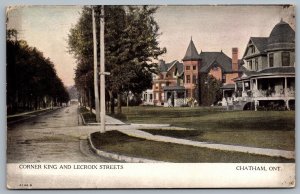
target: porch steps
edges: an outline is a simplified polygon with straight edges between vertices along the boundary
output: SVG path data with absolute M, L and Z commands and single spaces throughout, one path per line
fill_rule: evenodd
M 233 105 L 233 110 L 244 110 L 245 105 L 251 101 L 241 101 Z

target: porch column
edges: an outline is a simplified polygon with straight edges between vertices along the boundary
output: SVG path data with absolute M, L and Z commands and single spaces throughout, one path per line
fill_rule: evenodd
M 237 82 L 235 82 L 235 91 L 237 91 Z
M 164 102 L 166 103 L 168 100 L 167 91 L 164 91 Z
M 260 101 L 256 100 L 254 102 L 255 111 L 257 111 L 257 106 L 259 106 L 259 102 Z
M 256 77 L 255 82 L 256 88 L 254 89 L 258 90 L 258 81 Z
M 174 107 L 178 106 L 177 105 L 177 91 L 175 89 L 174 94 Z
M 285 81 L 284 81 L 284 96 L 287 97 L 287 77 L 285 77 Z M 288 104 L 288 103 L 287 103 Z M 288 106 L 288 105 L 287 105 Z
M 242 85 L 242 90 L 244 93 L 245 89 L 245 82 L 243 80 Z
M 289 100 L 285 100 L 287 110 L 290 110 L 289 104 Z

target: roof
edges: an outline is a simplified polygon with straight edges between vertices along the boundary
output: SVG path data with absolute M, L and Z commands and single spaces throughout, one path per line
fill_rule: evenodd
M 220 65 L 222 69 L 225 73 L 229 73 L 232 72 L 232 59 L 225 54 L 221 51 L 222 52 L 201 52 L 199 56 L 200 56 L 201 62 L 202 68 L 201 66 L 200 72 L 202 72 L 207 73 L 212 65 L 216 64 Z M 239 70 L 241 66 L 241 64 L 244 62 L 241 60 L 239 60 Z
M 294 49 L 295 47 L 295 32 L 288 23 L 287 23 L 282 20 L 277 24 L 275 25 L 271 32 L 269 37 L 268 42 L 267 50 L 290 49 Z
M 267 47 L 268 41 L 268 37 L 250 37 L 250 39 L 256 47 L 260 53 L 264 52 Z
M 176 65 L 178 74 L 180 75 L 184 73 L 183 63 L 181 63 L 177 61 L 177 64 Z
M 227 84 L 220 87 L 222 89 L 231 89 L 235 88 L 235 84 Z
M 291 66 L 287 66 L 285 67 L 273 67 L 264 69 L 260 71 L 247 71 L 243 72 L 246 74 L 241 77 L 236 79 L 237 80 L 241 80 L 248 79 L 252 77 L 269 76 L 271 76 L 283 74 L 295 74 L 295 67 Z
M 191 40 L 188 47 L 186 51 L 186 53 L 183 59 L 182 59 L 183 61 L 194 60 L 198 60 L 200 59 L 198 53 L 198 52 L 192 40 L 191 38 Z
M 185 87 L 183 86 L 167 86 L 163 87 L 163 90 L 185 90 Z
M 183 63 L 178 62 L 180 61 L 175 60 L 169 63 L 165 63 L 165 61 L 164 60 L 160 60 L 158 64 L 158 68 L 161 73 L 166 72 L 168 72 L 169 71 L 171 67 L 175 65 L 176 68 L 179 75 L 181 75 L 183 72 Z
M 281 67 L 275 67 L 264 69 L 260 71 L 258 71 L 259 74 L 266 73 L 295 73 L 295 67 L 291 66 L 285 66 Z
M 160 72 L 167 72 L 168 70 L 177 60 L 175 60 L 169 63 L 165 63 L 165 61 L 164 60 L 160 60 L 158 64 L 158 68 Z

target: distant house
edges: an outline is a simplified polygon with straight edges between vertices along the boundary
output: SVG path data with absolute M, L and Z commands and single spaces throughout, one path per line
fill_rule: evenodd
M 291 28 L 289 24 L 281 20 L 272 30 L 269 37 L 250 37 L 243 58 L 245 61 L 245 65 L 246 70 L 240 78 L 235 79 L 235 85 L 236 91 L 234 96 L 233 105 L 242 109 L 254 107 L 255 109 L 260 108 L 282 108 L 293 109 L 295 105 L 295 31 Z
M 158 68 L 158 74 L 153 77 L 153 85 L 152 90 L 148 90 L 143 93 L 144 104 L 152 104 L 160 106 L 181 106 L 188 103 L 191 100 L 198 102 L 200 101 L 198 93 L 202 93 L 197 85 L 199 83 L 200 77 L 210 75 L 223 82 L 223 90 L 231 96 L 235 88 L 233 79 L 238 78 L 242 73 L 242 60 L 238 60 L 238 48 L 232 48 L 232 59 L 222 52 L 198 52 L 192 39 L 191 39 L 185 54 L 182 60 L 182 63 L 176 60 L 168 63 L 162 60 L 159 61 Z M 151 94 L 153 98 L 150 98 Z

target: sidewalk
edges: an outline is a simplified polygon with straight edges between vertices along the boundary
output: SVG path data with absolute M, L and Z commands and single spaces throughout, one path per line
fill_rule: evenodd
M 130 136 L 147 139 L 148 140 L 164 142 L 173 143 L 184 145 L 206 148 L 215 149 L 227 151 L 233 151 L 246 153 L 262 155 L 274 157 L 282 157 L 290 159 L 294 159 L 296 154 L 292 151 L 278 150 L 274 149 L 262 148 L 249 147 L 236 145 L 216 144 L 216 143 L 201 142 L 184 139 L 182 139 L 171 137 L 157 135 L 153 135 L 149 133 L 136 129 L 130 129 L 126 128 L 128 129 L 118 129 L 118 132 L 119 131 L 126 134 Z
M 107 115 L 105 115 L 105 124 L 108 125 L 125 125 L 127 124 L 119 120 L 114 118 Z M 100 123 L 88 123 L 88 125 L 100 125 Z M 92 111 L 95 115 L 96 113 L 95 109 L 92 109 Z M 89 107 L 85 107 L 88 109 L 89 109 Z

